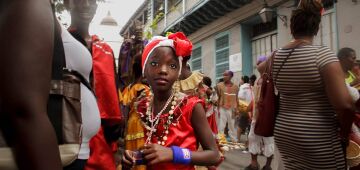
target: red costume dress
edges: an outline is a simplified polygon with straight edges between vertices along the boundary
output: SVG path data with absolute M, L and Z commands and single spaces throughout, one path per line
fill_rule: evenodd
M 95 35 L 92 38 L 92 49 L 91 49 L 93 60 L 93 86 L 97 99 L 97 103 L 100 111 L 101 119 L 106 120 L 105 122 L 111 125 L 120 124 L 122 117 L 120 110 L 116 84 L 115 77 L 115 61 L 112 49 L 109 45 L 102 41 Z M 105 138 L 104 133 L 104 125 L 103 125 L 96 136 L 93 137 L 90 141 L 90 157 L 87 162 L 85 170 L 115 170 L 116 166 L 114 158 L 114 154 L 117 150 L 117 146 L 115 142 L 108 143 Z
M 215 136 L 216 136 L 218 132 L 216 120 L 216 116 L 213 104 L 210 99 L 208 99 L 206 92 L 209 88 L 204 84 L 203 84 L 199 87 L 198 92 L 199 97 L 205 101 L 205 110 L 207 119 L 210 127 L 214 135 Z
M 164 146 L 168 147 L 175 146 L 188 149 L 191 151 L 197 151 L 198 147 L 198 143 L 191 122 L 192 113 L 193 109 L 197 103 L 201 103 L 204 107 L 204 102 L 196 97 L 186 96 L 180 99 L 180 103 L 178 107 L 174 111 L 174 118 L 168 130 L 169 132 L 167 136 L 166 135 L 167 139 Z M 175 164 L 171 162 L 167 163 L 162 163 L 151 166 L 147 166 L 147 170 L 195 170 L 194 165 Z M 158 130 L 153 134 L 151 139 L 151 143 L 158 143 L 158 138 L 164 134 L 164 125 L 168 119 L 169 113 L 160 115 L 160 119 L 158 124 L 155 128 Z M 142 121 L 145 122 L 146 120 L 146 109 L 147 111 L 146 103 L 146 99 L 139 102 L 138 108 L 138 112 L 140 113 Z M 145 135 L 145 140 L 147 137 Z

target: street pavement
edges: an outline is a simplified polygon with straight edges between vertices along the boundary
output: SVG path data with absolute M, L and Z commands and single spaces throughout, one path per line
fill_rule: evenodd
M 244 170 L 246 166 L 247 166 L 250 164 L 251 160 L 251 154 L 246 152 L 244 152 L 241 150 L 233 149 L 235 150 L 232 150 L 225 152 L 225 158 L 224 162 L 220 165 L 218 169 L 221 170 Z M 266 157 L 262 156 L 258 156 L 258 161 L 260 165 L 260 169 L 265 165 L 266 161 Z M 275 170 L 274 167 L 274 163 L 272 163 L 272 169 Z

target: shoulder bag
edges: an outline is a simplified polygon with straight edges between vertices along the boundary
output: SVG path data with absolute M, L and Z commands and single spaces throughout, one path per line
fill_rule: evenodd
M 82 139 L 81 95 L 80 88 L 80 82 L 92 91 L 90 84 L 81 74 L 73 70 L 66 69 L 65 54 L 63 44 L 61 37 L 61 27 L 57 22 L 55 25 L 54 49 L 54 53 L 52 67 L 52 77 L 47 108 L 48 116 L 55 130 L 62 163 L 63 166 L 67 166 L 77 159 Z M 10 143 L 7 143 L 0 131 L 0 170 L 16 170 L 17 168 L 12 152 L 12 149 L 9 147 Z
M 254 130 L 254 133 L 260 136 L 267 137 L 273 136 L 274 132 L 275 122 L 277 112 L 278 114 L 279 100 L 280 96 L 275 94 L 274 78 L 272 73 L 274 60 L 277 51 L 274 51 L 268 61 L 267 61 L 265 70 L 261 77 L 263 81 L 262 82 L 260 91 L 260 95 L 259 99 L 257 103 L 258 114 Z M 282 63 L 279 69 L 276 71 L 276 77 L 280 71 L 287 60 L 294 50 L 294 47 L 292 49 Z

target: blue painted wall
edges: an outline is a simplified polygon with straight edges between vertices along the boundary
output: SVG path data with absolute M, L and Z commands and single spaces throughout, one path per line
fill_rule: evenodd
M 253 73 L 252 49 L 251 42 L 251 27 L 247 25 L 241 24 L 241 44 L 242 58 L 242 62 L 243 66 L 242 75 L 252 75 Z

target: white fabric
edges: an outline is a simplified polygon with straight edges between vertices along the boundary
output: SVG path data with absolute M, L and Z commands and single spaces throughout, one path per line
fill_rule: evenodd
M 249 150 L 250 153 L 256 155 L 261 154 L 262 149 L 262 142 L 264 146 L 264 150 L 263 153 L 265 157 L 269 157 L 273 155 L 274 153 L 274 137 L 265 137 L 259 136 L 254 133 L 255 123 L 257 122 L 253 121 L 251 123 L 250 131 L 248 136 Z
M 355 102 L 360 98 L 359 93 L 359 92 L 356 88 L 352 87 L 347 83 L 346 84 L 347 88 L 349 92 L 349 93 L 351 96 L 354 102 Z
M 244 83 L 246 84 L 241 85 L 239 88 L 238 98 L 247 102 L 248 103 L 250 103 L 253 97 L 252 96 L 252 91 L 251 87 L 249 83 Z
M 232 141 L 237 141 L 236 135 L 237 133 L 235 132 L 237 132 L 235 128 L 235 118 L 233 116 L 232 109 L 227 109 L 220 107 L 219 110 L 220 114 L 219 123 L 219 133 L 224 134 L 224 130 L 226 125 L 226 123 L 228 123 L 229 135 Z
M 82 132 L 82 142 L 79 154 L 78 159 L 88 159 L 90 154 L 89 141 L 99 130 L 101 122 L 100 117 L 99 109 L 97 105 L 96 99 L 92 92 L 85 86 L 81 83 L 81 103 L 83 127 Z M 72 36 L 63 26 L 62 29 L 62 38 L 65 52 L 66 60 L 66 64 L 67 68 L 75 70 L 79 72 L 84 77 L 89 81 L 89 76 L 92 69 L 92 58 L 90 53 L 84 45 L 83 45 L 74 38 Z
M 146 64 L 149 58 L 149 57 L 156 48 L 161 47 L 170 47 L 175 50 L 174 47 L 174 41 L 171 39 L 166 38 L 168 37 L 158 36 L 154 36 L 149 43 L 149 45 L 152 41 L 159 40 L 163 40 L 161 41 L 152 48 L 147 55 L 144 62 L 144 65 L 142 69 L 142 73 L 144 76 L 145 68 Z M 182 63 L 180 60 L 180 70 L 181 70 L 181 62 Z M 181 71 L 180 71 L 179 74 L 180 76 Z

